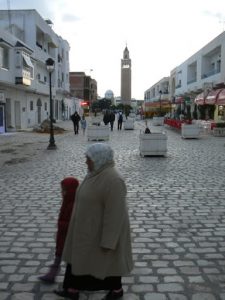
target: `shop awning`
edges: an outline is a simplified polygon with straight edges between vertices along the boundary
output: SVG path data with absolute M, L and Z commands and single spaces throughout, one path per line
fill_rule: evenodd
M 218 89 L 216 90 L 211 90 L 208 94 L 205 99 L 205 104 L 213 105 L 217 103 L 216 102 L 220 92 L 221 92 L 222 89 Z
M 222 89 L 217 98 L 216 104 L 219 105 L 225 105 L 225 89 Z
M 200 94 L 196 96 L 195 100 L 194 100 L 197 105 L 204 105 L 204 101 L 205 97 L 204 98 L 204 93 L 203 92 L 201 93 Z

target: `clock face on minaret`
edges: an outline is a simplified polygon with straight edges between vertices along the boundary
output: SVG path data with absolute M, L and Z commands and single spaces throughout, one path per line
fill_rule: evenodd
M 122 67 L 122 68 L 126 69 L 130 68 L 130 65 L 128 63 L 124 63 Z

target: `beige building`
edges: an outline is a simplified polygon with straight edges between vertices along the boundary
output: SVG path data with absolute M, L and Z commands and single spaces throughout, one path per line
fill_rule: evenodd
M 129 56 L 129 51 L 127 47 L 128 46 L 126 46 L 123 53 L 123 59 L 121 59 L 121 100 L 122 104 L 126 104 L 130 105 L 131 103 L 131 60 Z

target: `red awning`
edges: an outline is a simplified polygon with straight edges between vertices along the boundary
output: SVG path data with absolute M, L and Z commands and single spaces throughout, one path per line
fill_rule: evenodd
M 200 94 L 196 96 L 195 100 L 194 100 L 197 105 L 204 105 L 204 97 L 205 99 L 204 94 L 203 92 L 201 93 Z
M 225 105 L 225 89 L 222 89 L 217 98 L 216 104 L 219 105 Z
M 222 89 L 218 89 L 216 90 L 211 90 L 208 94 L 205 99 L 205 104 L 209 104 L 213 105 L 216 104 L 216 103 L 218 96 Z

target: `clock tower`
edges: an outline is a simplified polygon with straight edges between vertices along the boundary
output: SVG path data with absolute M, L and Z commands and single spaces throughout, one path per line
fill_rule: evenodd
M 127 47 L 128 46 L 126 46 L 123 52 L 123 59 L 121 59 L 121 100 L 122 104 L 132 105 L 131 104 L 131 60 L 129 56 L 129 51 Z

